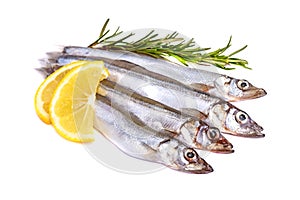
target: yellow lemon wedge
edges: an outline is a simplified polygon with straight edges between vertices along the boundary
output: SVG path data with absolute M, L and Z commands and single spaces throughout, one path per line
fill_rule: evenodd
M 54 92 L 49 108 L 50 119 L 52 124 L 58 133 L 65 139 L 75 142 L 90 142 L 94 140 L 93 136 L 94 128 L 93 130 L 94 112 L 94 103 L 96 96 L 96 92 L 100 81 L 108 77 L 109 73 L 102 61 L 91 61 L 74 68 L 69 71 L 60 82 Z
M 43 122 L 47 124 L 51 124 L 50 119 L 49 110 L 49 106 L 53 96 L 54 92 L 57 87 L 59 83 L 63 78 L 67 72 L 68 72 L 73 68 L 81 65 L 87 62 L 88 61 L 75 61 L 58 69 L 44 80 L 37 90 L 34 100 L 35 109 L 38 116 Z

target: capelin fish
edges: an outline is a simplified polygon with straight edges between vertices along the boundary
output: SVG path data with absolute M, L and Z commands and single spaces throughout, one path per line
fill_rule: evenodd
M 244 79 L 239 79 L 235 78 L 225 75 L 194 68 L 186 67 L 175 63 L 169 62 L 165 60 L 155 58 L 145 55 L 138 54 L 126 51 L 108 50 L 80 47 L 66 46 L 63 51 L 66 54 L 71 55 L 93 57 L 102 57 L 116 60 L 124 60 L 139 65 L 144 68 L 148 70 L 168 77 L 176 80 L 182 83 L 190 86 L 197 90 L 203 91 L 220 98 L 226 101 L 230 101 L 232 102 L 252 99 L 261 97 L 267 94 L 265 90 L 261 88 L 257 88 L 248 81 Z
M 147 70 L 135 64 L 126 61 L 114 60 L 103 58 L 103 60 L 110 73 L 109 79 L 142 95 L 185 113 L 197 117 L 205 122 L 209 125 L 218 128 L 221 132 L 237 136 L 246 137 L 264 137 L 263 128 L 259 125 L 245 112 L 236 107 L 230 103 L 209 94 L 191 88 L 173 79 L 167 77 Z M 64 55 L 62 55 L 57 57 L 48 59 L 50 68 L 54 69 L 77 60 L 96 60 L 92 57 L 76 56 Z M 48 68 L 41 70 L 44 72 L 49 71 Z
M 174 135 L 173 137 L 193 148 L 219 153 L 232 153 L 234 152 L 232 144 L 220 133 L 219 129 L 214 127 L 210 127 L 204 122 L 188 115 L 183 114 L 179 111 L 151 99 L 142 96 L 127 88 L 125 88 L 115 83 L 108 80 L 103 80 L 100 84 L 98 92 L 108 98 L 111 102 L 111 106 L 117 109 L 124 108 L 129 116 L 133 121 L 137 120 L 142 122 L 156 131 L 164 130 L 169 132 Z
M 185 113 L 191 114 L 202 119 L 210 125 L 218 128 L 223 132 L 239 136 L 248 137 L 262 137 L 265 135 L 260 132 L 264 129 L 251 119 L 248 114 L 242 111 L 231 104 L 220 99 L 198 91 L 189 88 L 174 80 L 152 72 L 150 72 L 134 64 L 122 61 L 103 59 L 107 68 L 109 69 L 111 76 L 108 78 L 116 82 L 121 85 L 131 89 L 143 95 L 179 110 L 180 109 Z M 62 55 L 55 59 L 56 63 L 51 64 L 61 66 L 76 60 L 94 60 L 90 57 L 68 56 Z M 201 112 L 193 112 L 197 110 Z
M 156 132 L 148 128 L 139 126 L 131 121 L 118 110 L 112 108 L 108 99 L 98 95 L 95 105 L 95 115 L 94 128 L 100 132 L 110 141 L 122 151 L 128 155 L 136 158 L 162 164 L 172 169 L 183 172 L 197 174 L 205 174 L 213 171 L 212 167 L 203 159 L 199 156 L 195 150 L 185 145 L 179 141 L 170 137 L 163 133 Z

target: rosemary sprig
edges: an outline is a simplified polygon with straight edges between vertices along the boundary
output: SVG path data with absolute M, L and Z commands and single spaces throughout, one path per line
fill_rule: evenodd
M 120 37 L 123 32 L 124 31 L 120 31 L 120 27 L 116 28 L 118 29 L 110 35 L 107 34 L 111 31 L 106 29 L 109 19 L 107 19 L 102 28 L 99 36 L 97 40 L 88 46 L 94 48 L 100 47 L 104 49 L 113 49 L 124 50 L 147 55 L 157 58 L 169 59 L 170 56 L 178 60 L 182 64 L 187 66 L 189 62 L 198 64 L 205 63 L 211 64 L 217 67 L 227 70 L 236 69 L 232 67 L 226 67 L 229 65 L 235 65 L 240 66 L 247 69 L 252 69 L 247 66 L 248 62 L 243 59 L 232 57 L 242 51 L 247 47 L 247 45 L 239 49 L 228 55 L 223 54 L 231 47 L 232 36 L 231 36 L 226 46 L 222 48 L 212 51 L 206 52 L 212 48 L 201 48 L 197 46 L 193 38 L 186 42 L 185 39 L 178 36 L 179 34 L 176 32 L 169 34 L 162 38 L 153 30 L 151 31 L 143 37 L 135 41 L 130 42 L 127 40 L 136 34 L 130 33 L 122 37 Z

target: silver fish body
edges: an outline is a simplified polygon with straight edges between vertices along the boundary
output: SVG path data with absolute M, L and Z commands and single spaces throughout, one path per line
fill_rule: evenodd
M 103 80 L 100 84 L 101 91 L 98 93 L 101 93 L 111 101 L 111 105 L 115 108 L 124 108 L 130 118 L 134 121 L 136 118 L 146 125 L 157 131 L 165 130 L 169 131 L 180 141 L 194 148 L 205 150 L 207 150 L 218 153 L 233 153 L 232 145 L 220 132 L 217 128 L 208 126 L 206 123 L 194 117 L 184 114 L 179 111 L 151 99 L 142 96 L 127 88 L 121 86 L 108 80 Z
M 124 60 L 139 65 L 148 70 L 153 72 L 158 73 L 176 80 L 182 83 L 193 87 L 198 90 L 203 91 L 227 101 L 238 101 L 252 99 L 261 97 L 267 94 L 265 90 L 261 88 L 257 88 L 248 81 L 244 79 L 239 79 L 235 78 L 225 75 L 196 68 L 185 67 L 175 63 L 169 62 L 165 60 L 155 58 L 145 55 L 138 54 L 126 51 L 108 50 L 80 47 L 68 46 L 64 48 L 64 53 L 70 55 L 92 57 L 100 57 L 107 58 L 115 60 Z
M 122 151 L 128 155 L 136 158 L 162 164 L 172 169 L 188 173 L 200 174 L 209 173 L 213 171 L 212 167 L 203 159 L 199 156 L 195 150 L 174 139 L 166 134 L 156 132 L 148 128 L 139 126 L 129 119 L 118 110 L 111 107 L 109 100 L 106 98 L 98 95 L 95 105 L 95 115 L 94 128 L 100 132 L 109 140 Z
M 238 136 L 247 137 L 264 137 L 264 134 L 260 132 L 264 129 L 256 123 L 247 113 L 239 109 L 233 105 L 221 99 L 203 92 L 193 89 L 173 79 L 167 77 L 147 70 L 135 64 L 124 61 L 102 58 L 110 73 L 109 79 L 142 95 L 164 104 L 175 109 L 179 110 L 184 113 L 198 117 L 211 126 L 216 127 L 222 132 Z M 76 60 L 94 60 L 100 58 L 64 55 L 63 54 L 53 59 L 48 59 L 52 66 L 62 66 Z

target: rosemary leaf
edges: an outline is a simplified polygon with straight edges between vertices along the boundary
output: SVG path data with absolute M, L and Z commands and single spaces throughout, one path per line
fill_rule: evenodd
M 188 62 L 193 63 L 203 64 L 207 63 L 215 66 L 222 69 L 229 70 L 236 69 L 233 67 L 226 67 L 229 65 L 234 65 L 242 67 L 248 69 L 252 69 L 246 65 L 248 65 L 248 61 L 238 58 L 231 57 L 242 51 L 248 46 L 246 45 L 239 49 L 228 55 L 223 54 L 231 47 L 232 36 L 230 36 L 229 40 L 225 47 L 221 48 L 211 51 L 211 48 L 201 48 L 197 46 L 193 38 L 187 41 L 183 38 L 179 37 L 179 33 L 175 32 L 168 34 L 164 37 L 159 37 L 159 34 L 152 30 L 147 34 L 139 39 L 138 40 L 129 42 L 128 39 L 135 35 L 134 33 L 130 33 L 120 38 L 119 37 L 124 31 L 120 31 L 120 27 L 117 28 L 115 32 L 108 36 L 109 30 L 105 31 L 109 21 L 109 19 L 107 19 L 102 28 L 98 39 L 88 46 L 92 48 L 115 49 L 129 51 L 142 54 L 148 55 L 156 58 L 160 58 L 169 60 L 173 60 L 169 58 L 171 57 L 175 59 L 184 65 L 188 67 Z

